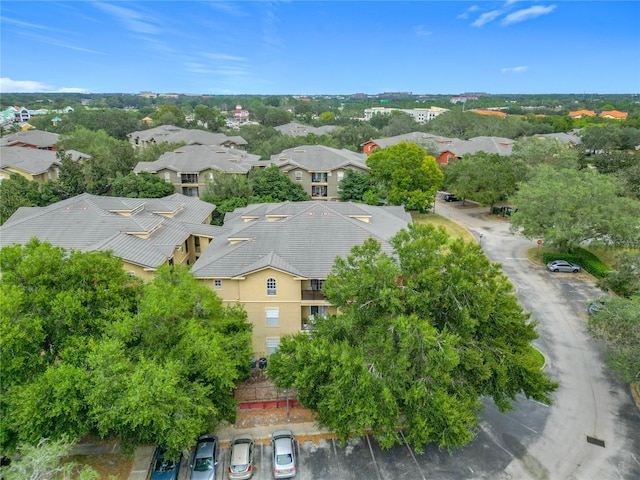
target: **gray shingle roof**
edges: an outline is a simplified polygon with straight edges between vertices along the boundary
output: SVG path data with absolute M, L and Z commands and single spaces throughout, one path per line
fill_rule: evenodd
M 0 168 L 6 168 L 11 167 L 28 173 L 32 175 L 38 175 L 47 172 L 55 165 L 60 164 L 55 151 L 32 148 L 10 147 L 0 147 Z
M 322 135 L 330 132 L 336 128 L 336 126 L 328 125 L 316 127 L 305 125 L 300 124 L 295 122 L 291 122 L 284 125 L 273 127 L 284 135 L 295 136 L 305 136 L 311 133 L 318 135 Z
M 346 168 L 350 166 L 354 166 L 364 170 L 369 170 L 366 164 L 366 155 L 343 149 L 338 149 L 320 145 L 305 145 L 285 150 L 279 154 L 271 155 L 271 162 L 275 164 L 280 168 L 289 165 L 293 168 L 301 168 L 308 171 L 327 172 L 335 170 L 339 168 Z
M 473 154 L 483 151 L 486 153 L 497 153 L 501 155 L 510 155 L 511 153 L 514 140 L 506 138 L 498 137 L 481 136 L 472 138 L 468 140 L 463 140 L 455 138 L 449 138 L 421 132 L 411 132 L 411 133 L 390 137 L 372 140 L 377 145 L 381 148 L 385 148 L 403 142 L 411 142 L 419 144 L 431 142 L 438 148 L 438 152 L 441 153 L 448 151 L 458 156 L 466 154 Z
M 354 203 L 309 201 L 251 205 L 238 210 L 225 218 L 226 237 L 220 232 L 193 266 L 192 271 L 197 278 L 234 278 L 268 267 L 278 269 L 303 278 L 326 278 L 337 256 L 347 256 L 354 245 L 362 244 L 366 239 L 372 237 L 381 242 L 383 251 L 390 253 L 392 249 L 388 242 L 391 237 L 411 221 L 411 216 L 400 207 L 377 207 Z M 285 216 L 278 220 L 271 220 L 267 217 Z M 245 221 L 245 217 L 258 217 L 250 221 Z
M 422 132 L 410 132 L 410 133 L 389 137 L 370 140 L 381 148 L 385 148 L 389 146 L 395 145 L 401 142 L 411 142 L 420 144 L 427 142 L 432 142 L 436 144 L 443 143 L 443 142 L 447 143 L 453 140 L 449 138 L 431 134 Z
M 135 172 L 145 171 L 155 173 L 163 169 L 168 169 L 178 172 L 201 172 L 209 170 L 215 170 L 230 173 L 247 174 L 260 159 L 259 155 L 250 154 L 242 150 L 228 148 L 221 146 L 199 145 L 188 145 L 162 155 L 159 159 L 153 162 L 139 162 L 134 169 Z
M 241 145 L 247 145 L 246 140 L 239 136 L 228 137 L 227 135 L 220 133 L 214 133 L 198 129 L 186 129 L 169 125 L 163 125 L 146 130 L 133 132 L 127 136 L 131 139 L 139 139 L 142 143 L 151 142 L 159 143 L 164 142 L 175 143 L 184 142 L 188 145 L 196 144 L 203 145 L 226 145 L 230 144 Z
M 22 131 L 10 134 L 0 138 L 0 146 L 11 146 L 17 143 L 22 143 L 34 146 L 38 148 L 49 148 L 54 146 L 59 141 L 60 135 L 55 133 L 48 132 L 40 130 L 28 130 L 26 131 Z
M 159 199 L 138 199 L 118 197 L 106 197 L 83 194 L 45 207 L 21 208 L 0 227 L 0 245 L 24 244 L 34 237 L 60 247 L 84 251 L 98 251 L 113 250 L 116 255 L 129 262 L 150 268 L 157 268 L 171 256 L 176 245 L 183 243 L 191 233 L 201 233 L 213 237 L 220 228 L 203 224 L 215 207 L 196 198 L 175 194 Z M 140 238 L 133 233 L 149 233 L 148 238 Z

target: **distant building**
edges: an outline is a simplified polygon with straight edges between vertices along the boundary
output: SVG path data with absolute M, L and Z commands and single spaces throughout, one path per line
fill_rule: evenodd
M 199 129 L 187 129 L 170 125 L 162 125 L 157 127 L 145 130 L 133 132 L 127 136 L 131 144 L 135 147 L 144 147 L 151 144 L 164 142 L 171 143 L 180 143 L 184 142 L 188 145 L 201 145 L 224 146 L 230 148 L 244 148 L 248 142 L 239 136 L 228 136 L 222 133 L 214 133 Z
M 154 162 L 139 162 L 134 169 L 134 173 L 149 172 L 174 185 L 176 192 L 191 197 L 202 197 L 205 192 L 207 182 L 213 180 L 215 172 L 219 172 L 247 176 L 251 169 L 257 166 L 260 159 L 259 155 L 249 154 L 243 150 L 228 148 L 220 146 L 200 145 L 188 145 L 179 148 L 172 152 L 167 152 Z
M 394 111 L 399 111 L 413 117 L 414 120 L 419 123 L 425 123 L 445 112 L 450 110 L 438 107 L 410 109 L 391 108 L 385 107 L 372 107 L 364 110 L 364 119 L 369 120 L 376 115 L 387 115 Z
M 575 119 L 579 119 L 583 117 L 595 117 L 596 115 L 597 114 L 593 111 L 589 110 L 582 109 L 584 110 L 581 110 L 569 112 L 568 116 Z
M 620 120 L 627 119 L 628 115 L 628 113 L 615 110 L 611 110 L 613 111 L 603 111 L 598 115 L 603 118 Z
M 315 200 L 337 200 L 339 196 L 339 186 L 346 171 L 350 169 L 360 172 L 369 172 L 366 162 L 366 155 L 343 149 L 339 149 L 318 145 L 305 145 L 285 150 L 279 154 L 272 155 L 271 160 L 282 172 L 286 173 L 293 182 L 300 183 L 308 194 Z
M 156 199 L 98 196 L 85 193 L 44 207 L 20 207 L 0 228 L 0 246 L 19 244 L 23 245 L 34 237 L 58 247 L 86 252 L 99 251 L 109 251 L 122 259 L 123 269 L 131 274 L 149 280 L 157 268 L 165 264 L 193 265 L 221 227 L 209 225 L 215 205 L 178 194 Z
M 0 139 L 0 146 L 5 147 L 21 147 L 45 150 L 51 150 L 55 151 L 57 149 L 56 145 L 59 140 L 60 135 L 58 134 L 35 129 L 32 130 L 22 131 L 10 134 L 5 136 Z M 58 116 L 58 121 L 61 120 Z
M 498 110 L 488 109 L 475 109 L 473 110 L 467 110 L 469 111 L 477 114 L 489 116 L 503 117 L 503 118 L 507 116 L 507 114 Z
M 237 104 L 235 109 L 231 111 L 233 118 L 234 121 L 241 123 L 248 122 L 250 117 L 250 112 L 247 110 L 242 108 L 241 104 Z

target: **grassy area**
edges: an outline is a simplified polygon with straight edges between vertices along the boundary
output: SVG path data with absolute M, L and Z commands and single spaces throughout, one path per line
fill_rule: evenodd
M 468 231 L 458 224 L 438 214 L 424 213 L 410 212 L 414 223 L 430 224 L 438 227 L 443 226 L 450 236 L 455 239 L 460 238 L 468 242 L 474 242 L 475 240 L 473 236 Z
M 532 348 L 530 349 L 533 362 L 535 362 L 536 366 L 541 369 L 543 368 L 546 362 L 546 360 L 543 354 L 538 350 L 534 347 L 530 347 Z
M 129 476 L 131 472 L 133 464 L 133 457 L 123 454 L 107 454 L 103 455 L 75 455 L 67 458 L 67 462 L 73 462 L 82 466 L 87 465 L 94 469 L 99 476 L 98 480 L 126 480 Z

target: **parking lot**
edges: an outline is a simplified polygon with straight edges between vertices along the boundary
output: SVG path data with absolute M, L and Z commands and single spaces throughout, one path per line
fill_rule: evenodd
M 491 400 L 487 400 L 476 439 L 463 449 L 449 453 L 432 445 L 426 446 L 424 454 L 419 454 L 406 444 L 396 446 L 388 450 L 382 450 L 374 438 L 367 436 L 349 441 L 347 445 L 341 447 L 335 439 L 317 438 L 310 440 L 304 438 L 296 442 L 298 472 L 295 478 L 299 480 L 395 480 L 399 479 L 416 480 L 434 479 L 439 480 L 497 478 L 510 462 L 526 449 L 522 446 L 533 438 L 542 426 L 548 413 L 548 407 L 522 398 L 515 410 L 501 415 Z M 256 444 L 253 478 L 257 480 L 272 479 L 271 446 L 265 442 Z M 230 455 L 229 447 L 221 447 L 216 479 L 226 479 Z M 181 478 L 188 479 L 188 468 L 183 468 Z

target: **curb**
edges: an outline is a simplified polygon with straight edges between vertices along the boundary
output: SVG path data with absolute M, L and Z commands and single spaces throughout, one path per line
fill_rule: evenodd
M 640 410 L 640 383 L 636 382 L 637 383 L 631 383 L 630 385 L 630 389 L 636 405 Z

